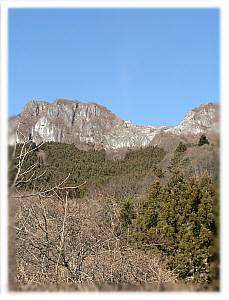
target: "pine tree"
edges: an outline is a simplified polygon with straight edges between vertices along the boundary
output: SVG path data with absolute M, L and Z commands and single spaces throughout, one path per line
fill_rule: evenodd
M 124 200 L 124 202 L 121 207 L 120 217 L 121 219 L 122 225 L 124 228 L 128 228 L 131 225 L 135 215 L 134 210 L 133 203 L 131 198 L 128 198 Z
M 185 152 L 187 149 L 187 147 L 184 143 L 180 142 L 175 151 L 178 152 Z
M 201 135 L 200 140 L 199 138 L 198 146 L 201 146 L 205 144 L 209 144 L 209 142 L 206 136 L 207 135 L 202 134 L 204 135 Z
M 216 217 L 214 213 L 214 206 L 217 200 L 216 197 L 215 187 L 210 177 L 206 175 L 199 179 L 194 179 L 189 182 L 179 177 L 171 180 L 167 186 L 165 196 L 163 197 L 164 201 L 158 224 L 158 228 L 165 242 L 164 250 L 169 256 L 169 265 L 171 269 L 176 269 L 177 274 L 182 278 L 189 277 L 198 282 L 210 282 L 210 265 L 209 261 L 212 255 L 211 248 L 214 242 L 214 236 L 216 224 Z
M 157 226 L 160 208 L 161 198 L 160 200 L 162 190 L 159 178 L 152 184 L 149 190 L 147 197 L 143 200 L 137 217 L 134 221 L 132 231 L 132 235 L 137 244 L 146 243 L 157 242 L 158 238 L 155 230 Z
M 142 243 L 150 241 L 156 241 L 158 245 L 158 249 L 167 257 L 168 267 L 176 272 L 179 277 L 185 279 L 190 279 L 194 281 L 209 284 L 214 281 L 214 287 L 217 286 L 218 274 L 218 243 L 216 238 L 217 234 L 217 205 L 218 199 L 215 185 L 211 178 L 207 175 L 189 180 L 185 180 L 182 175 L 177 173 L 173 175 L 163 188 L 158 181 L 154 183 L 136 221 L 137 226 L 133 229 L 137 229 Z

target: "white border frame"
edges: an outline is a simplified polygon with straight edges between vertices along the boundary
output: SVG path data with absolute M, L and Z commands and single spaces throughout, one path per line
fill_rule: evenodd
M 229 129 L 229 95 L 228 91 L 229 83 L 226 81 L 229 80 L 228 67 L 229 43 L 229 19 L 228 0 L 192 0 L 194 1 L 184 0 L 177 1 L 169 0 L 150 0 L 123 0 L 110 1 L 108 0 L 99 1 L 93 0 L 75 1 L 71 0 L 61 1 L 42 0 L 38 1 L 26 0 L 22 1 L 18 0 L 1 0 L 1 10 L 0 14 L 1 20 L 1 77 L 1 116 L 0 120 L 1 138 L 1 186 L 0 190 L 1 200 L 1 273 L 1 295 L 7 298 L 12 296 L 23 297 L 36 297 L 45 296 L 45 294 L 26 292 L 8 293 L 8 232 L 7 227 L 8 221 L 7 188 L 7 150 L 5 145 L 7 145 L 8 117 L 8 54 L 8 9 L 13 8 L 113 8 L 211 8 L 219 8 L 221 12 L 221 79 L 220 83 L 221 89 L 221 96 L 220 102 L 222 107 L 221 112 L 221 137 L 221 239 L 221 293 L 182 293 L 184 292 L 172 293 L 168 292 L 164 293 L 140 293 L 136 292 L 132 293 L 97 293 L 63 293 L 46 293 L 47 297 L 62 297 L 66 295 L 69 297 L 88 297 L 88 295 L 95 297 L 113 297 L 138 296 L 151 297 L 155 295 L 156 297 L 163 298 L 168 296 L 177 298 L 190 297 L 219 297 L 225 298 L 229 290 L 229 285 L 227 282 L 229 279 L 229 274 L 228 270 L 229 266 L 228 260 L 229 252 L 228 246 L 229 242 L 228 225 L 229 215 L 229 200 L 227 188 L 227 170 L 229 167 L 229 158 L 227 130 Z

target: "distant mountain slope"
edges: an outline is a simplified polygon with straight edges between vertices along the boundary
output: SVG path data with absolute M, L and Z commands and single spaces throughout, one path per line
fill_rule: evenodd
M 162 126 L 143 126 L 134 124 L 129 121 L 125 121 L 118 117 L 106 108 L 96 103 L 83 103 L 79 101 L 72 100 L 59 99 L 52 103 L 44 101 L 32 101 L 28 103 L 20 114 L 9 119 L 9 144 L 14 144 L 16 140 L 20 143 L 31 136 L 36 143 L 53 141 L 62 143 L 75 144 L 78 148 L 87 150 L 92 148 L 97 149 L 103 149 L 112 151 L 129 148 L 135 149 L 149 145 L 162 145 L 171 139 L 174 141 L 181 138 L 189 140 L 202 133 L 206 133 L 210 136 L 218 135 L 219 119 L 219 105 L 211 103 L 192 110 L 183 120 L 180 124 L 174 127 Z M 16 131 L 19 127 L 19 133 L 16 138 Z
M 188 113 L 186 117 L 182 120 L 180 124 L 168 130 L 170 132 L 177 134 L 197 134 L 210 131 L 219 132 L 219 110 L 218 105 L 212 103 L 208 103 L 192 110 Z

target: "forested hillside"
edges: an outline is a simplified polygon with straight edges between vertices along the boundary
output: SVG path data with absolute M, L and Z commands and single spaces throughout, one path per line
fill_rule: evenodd
M 206 136 L 202 135 L 195 143 L 189 144 L 179 143 L 175 150 L 167 151 L 157 146 L 150 146 L 136 150 L 128 150 L 123 159 L 108 159 L 106 152 L 93 150 L 85 151 L 77 149 L 74 145 L 52 142 L 43 144 L 34 150 L 29 142 L 9 148 L 9 172 L 10 204 L 14 212 L 12 218 L 16 231 L 11 233 L 16 235 L 16 258 L 10 257 L 16 265 L 13 289 L 28 290 L 60 289 L 77 290 L 202 290 L 218 290 L 219 286 L 219 168 L 218 145 L 210 144 Z M 38 158 L 38 151 L 44 154 L 43 159 Z

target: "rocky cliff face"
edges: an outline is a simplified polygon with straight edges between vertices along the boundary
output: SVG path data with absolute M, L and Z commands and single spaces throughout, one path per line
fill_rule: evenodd
M 45 101 L 32 101 L 27 104 L 19 115 L 9 119 L 9 145 L 18 142 L 23 142 L 31 136 L 36 143 L 52 141 L 67 143 L 72 143 L 82 149 L 87 149 L 92 147 L 98 149 L 113 150 L 131 148 L 137 148 L 151 144 L 160 144 L 160 136 L 177 136 L 196 135 L 205 132 L 218 132 L 218 113 L 219 109 L 218 105 L 209 103 L 191 111 L 180 124 L 174 127 L 158 126 L 140 126 L 127 121 L 122 120 L 106 108 L 95 103 L 83 103 L 79 101 L 74 101 L 59 99 L 53 103 L 49 103 Z
M 171 132 L 177 134 L 197 134 L 205 132 L 206 133 L 210 131 L 214 132 L 219 133 L 219 109 L 218 105 L 211 103 L 209 103 L 205 105 L 201 105 L 201 106 L 190 111 L 180 124 L 168 130 L 168 132 Z

